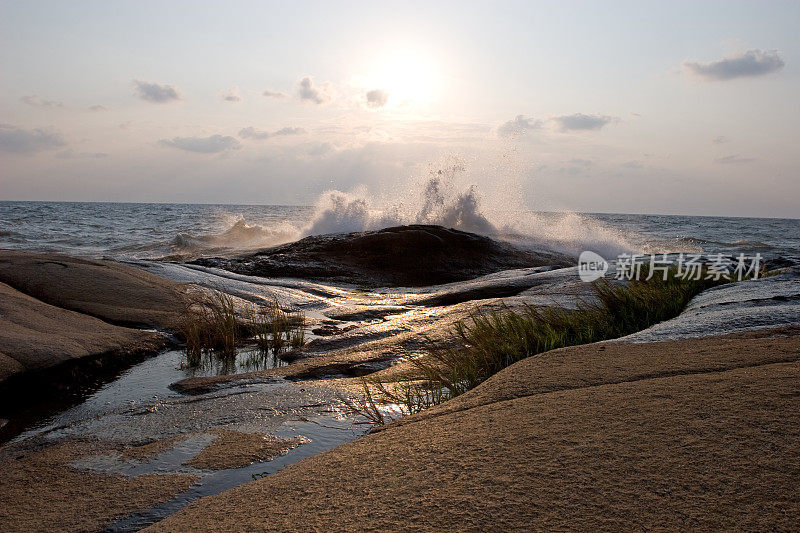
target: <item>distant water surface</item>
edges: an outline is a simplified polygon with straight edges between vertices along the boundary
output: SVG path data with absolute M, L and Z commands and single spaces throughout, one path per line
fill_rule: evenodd
M 0 247 L 38 251 L 54 251 L 83 256 L 122 259 L 188 259 L 203 255 L 226 255 L 291 242 L 311 233 L 376 229 L 373 215 L 367 228 L 365 215 L 346 205 L 339 210 L 296 206 L 25 202 L 0 202 Z M 479 226 L 483 233 L 524 241 L 531 246 L 542 245 L 576 254 L 585 249 L 596 251 L 607 257 L 624 252 L 694 252 L 735 254 L 743 253 L 785 258 L 795 262 L 800 261 L 800 219 L 784 219 L 647 215 L 551 213 L 520 212 L 497 215 L 471 214 L 491 223 Z M 460 216 L 454 220 L 425 220 L 475 232 L 475 226 L 457 227 L 468 217 Z M 383 226 L 392 225 L 393 221 L 387 218 Z

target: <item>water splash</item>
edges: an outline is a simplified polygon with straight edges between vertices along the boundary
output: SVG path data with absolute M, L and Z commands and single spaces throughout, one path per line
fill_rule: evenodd
M 417 173 L 394 184 L 391 192 L 376 193 L 363 187 L 345 192 L 333 190 L 321 194 L 315 206 L 256 206 L 165 204 L 21 203 L 0 201 L 0 247 L 119 259 L 155 259 L 186 260 L 205 255 L 233 255 L 290 242 L 309 235 L 363 231 L 410 224 L 435 224 L 507 240 L 532 248 L 578 255 L 583 250 L 592 250 L 610 259 L 623 252 L 649 253 L 706 251 L 731 253 L 758 252 L 797 258 L 800 252 L 796 221 L 768 219 L 730 219 L 722 217 L 691 217 L 644 215 L 595 215 L 531 212 L 526 194 L 529 168 L 512 157 L 487 163 L 450 156 L 430 165 L 428 172 Z
M 373 230 L 409 224 L 425 224 L 438 225 L 488 235 L 496 234 L 498 229 L 480 212 L 480 199 L 474 186 L 470 186 L 465 190 L 458 192 L 440 177 L 436 176 L 430 179 L 418 195 L 417 201 L 409 205 L 402 200 L 384 209 L 374 206 L 364 192 L 346 193 L 339 191 L 328 191 L 323 194 L 317 204 L 315 215 L 311 222 L 302 232 L 303 236 Z
M 453 164 L 437 170 L 432 170 L 426 180 L 415 187 L 404 187 L 398 197 L 387 201 L 388 207 L 376 206 L 364 188 L 350 193 L 334 190 L 325 192 L 318 201 L 313 219 L 301 232 L 302 236 L 363 231 L 410 224 L 433 224 L 512 241 L 533 250 L 556 251 L 576 256 L 582 251 L 588 249 L 610 257 L 634 251 L 642 251 L 646 246 L 644 240 L 610 227 L 590 217 L 571 213 L 533 213 L 521 207 L 520 195 L 506 188 L 493 196 L 489 206 L 477 186 L 466 179 L 466 167 L 461 164 Z
M 298 228 L 287 221 L 268 226 L 248 223 L 242 215 L 237 215 L 229 227 L 221 233 L 214 233 L 196 236 L 188 233 L 179 233 L 170 244 L 174 253 L 188 253 L 217 250 L 241 251 L 272 246 L 293 240 L 298 234 Z

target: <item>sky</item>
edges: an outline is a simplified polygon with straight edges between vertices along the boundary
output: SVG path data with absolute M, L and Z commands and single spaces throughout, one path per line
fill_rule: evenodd
M 501 205 L 508 196 L 530 209 L 552 211 L 685 214 L 800 218 L 800 154 L 797 131 L 800 120 L 800 2 L 554 2 L 323 2 L 89 1 L 57 2 L 1 0 L 0 5 L 0 200 L 163 202 L 309 205 L 325 190 L 357 191 L 377 197 L 401 197 L 428 175 L 457 166 L 463 181 Z

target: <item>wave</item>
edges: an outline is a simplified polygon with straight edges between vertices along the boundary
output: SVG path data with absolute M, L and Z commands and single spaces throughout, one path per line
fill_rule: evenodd
M 767 243 L 755 240 L 740 240 L 735 242 L 731 243 L 731 246 L 736 247 L 742 247 L 751 248 L 763 251 L 775 249 L 775 247 Z
M 564 213 L 531 213 L 522 222 L 507 224 L 503 229 L 510 234 L 511 239 L 519 245 L 531 247 L 535 249 L 542 247 L 577 257 L 582 251 L 591 250 L 608 259 L 612 259 L 624 253 L 644 252 L 648 246 L 644 240 L 619 229 L 610 227 L 589 216 L 569 212 Z
M 384 210 L 378 209 L 372 206 L 366 195 L 350 194 L 335 190 L 324 192 L 317 204 L 317 209 L 311 222 L 302 232 L 304 236 L 353 232 L 384 229 L 389 227 L 413 224 L 423 224 L 436 225 L 487 235 L 497 234 L 497 229 L 480 211 L 480 202 L 474 186 L 455 194 L 448 192 L 439 178 L 433 178 L 425 185 L 418 208 L 402 208 L 399 204 Z
M 215 249 L 245 250 L 271 246 L 292 240 L 297 236 L 297 228 L 287 223 L 282 223 L 272 227 L 267 227 L 260 225 L 251 225 L 241 216 L 228 229 L 221 233 L 195 236 L 190 234 L 180 233 L 174 238 L 171 244 L 176 251 L 189 251 Z
M 627 236 L 621 231 L 613 229 L 592 218 L 572 213 L 535 214 L 519 207 L 505 205 L 505 198 L 499 197 L 494 208 L 485 209 L 476 185 L 468 184 L 458 187 L 453 178 L 451 172 L 439 171 L 415 191 L 404 191 L 406 198 L 390 203 L 390 208 L 381 208 L 373 204 L 369 195 L 362 191 L 351 193 L 334 190 L 325 192 L 318 201 L 313 219 L 302 231 L 303 236 L 365 231 L 412 224 L 430 224 L 466 231 L 513 242 L 530 250 L 555 251 L 577 257 L 583 250 L 592 250 L 609 257 L 642 249 L 643 244 Z
M 710 240 L 694 237 L 679 237 L 676 239 L 680 242 L 685 243 L 689 245 L 696 245 L 700 246 L 706 244 L 712 243 L 716 243 L 716 241 L 708 241 Z
M 269 247 L 295 240 L 299 237 L 299 231 L 297 227 L 287 222 L 281 222 L 269 227 L 249 223 L 240 215 L 232 220 L 229 227 L 219 233 L 194 234 L 179 232 L 171 241 L 125 246 L 114 249 L 112 255 L 124 257 L 133 257 L 138 259 L 165 260 L 191 260 L 207 254 L 222 255 L 232 255 L 256 249 Z
M 17 244 L 21 243 L 25 243 L 27 240 L 23 234 L 10 230 L 0 230 L 0 242 L 10 243 Z
M 217 233 L 178 233 L 170 242 L 138 249 L 138 257 L 185 260 L 213 254 L 223 256 L 275 246 L 310 236 L 368 231 L 415 224 L 435 225 L 475 233 L 510 242 L 533 252 L 555 252 L 576 257 L 584 250 L 592 250 L 610 259 L 622 253 L 643 252 L 647 247 L 645 240 L 629 231 L 613 228 L 592 217 L 573 213 L 532 213 L 523 207 L 519 191 L 501 178 L 475 180 L 497 189 L 496 194 L 488 199 L 467 177 L 464 165 L 457 162 L 432 171 L 427 177 L 414 184 L 403 184 L 393 197 L 376 198 L 364 188 L 348 192 L 329 190 L 320 195 L 308 223 L 251 224 L 240 215 L 226 221 L 228 227 Z

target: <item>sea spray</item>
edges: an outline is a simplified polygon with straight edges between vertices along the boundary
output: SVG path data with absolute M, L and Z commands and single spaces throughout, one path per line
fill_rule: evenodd
M 421 224 L 438 225 L 488 235 L 495 235 L 498 231 L 480 211 L 480 201 L 474 186 L 470 186 L 467 190 L 455 194 L 443 188 L 439 177 L 430 179 L 419 197 L 419 202 L 407 208 L 400 202 L 388 208 L 378 208 L 372 205 L 366 195 L 349 194 L 338 191 L 325 191 L 318 202 L 314 218 L 302 232 L 303 236 L 364 231 L 411 224 Z
M 282 220 L 249 221 L 241 214 L 226 212 L 216 214 L 217 223 L 225 227 L 223 231 L 194 234 L 181 232 L 169 243 L 151 251 L 150 257 L 168 257 L 176 259 L 189 259 L 205 255 L 226 256 L 294 241 L 309 236 L 367 231 L 413 224 L 437 225 L 509 241 L 535 252 L 560 252 L 576 257 L 584 250 L 592 250 L 606 257 L 615 257 L 619 254 L 646 251 L 646 243 L 631 233 L 612 228 L 589 216 L 572 213 L 535 213 L 518 206 L 518 195 L 512 193 L 507 203 L 503 194 L 493 194 L 489 206 L 481 188 L 465 179 L 464 167 L 452 165 L 439 170 L 432 170 L 425 180 L 417 180 L 413 187 L 406 186 L 393 198 L 383 198 L 379 203 L 364 185 L 349 192 L 330 190 L 320 195 L 307 222 Z
M 375 205 L 364 187 L 350 193 L 334 190 L 324 192 L 317 203 L 313 220 L 300 232 L 304 236 L 364 231 L 411 224 L 425 224 L 438 225 L 511 241 L 533 250 L 554 250 L 576 256 L 582 251 L 589 249 L 609 257 L 646 249 L 644 241 L 633 235 L 612 228 L 588 216 L 571 213 L 535 213 L 520 207 L 519 194 L 508 192 L 492 195 L 492 205 L 486 206 L 486 200 L 477 185 L 465 179 L 466 171 L 463 165 L 454 164 L 431 172 L 426 181 L 418 182 L 414 189 L 403 188 L 400 197 L 388 200 L 387 207 Z
M 397 182 L 391 193 L 377 194 L 363 186 L 347 192 L 330 190 L 320 195 L 315 206 L 242 206 L 170 204 L 36 204 L 0 203 L 0 245 L 7 247 L 122 259 L 152 259 L 189 260 L 203 256 L 230 256 L 295 241 L 305 236 L 371 230 L 410 224 L 431 224 L 467 231 L 509 241 L 533 251 L 562 251 L 574 256 L 587 249 L 610 259 L 623 252 L 693 251 L 712 246 L 722 250 L 743 248 L 724 243 L 747 240 L 768 243 L 773 226 L 763 226 L 766 234 L 742 233 L 742 224 L 703 218 L 700 228 L 711 228 L 704 241 L 681 238 L 694 234 L 699 225 L 675 219 L 597 215 L 581 215 L 573 213 L 535 213 L 528 210 L 521 182 L 524 169 L 516 168 L 511 160 L 488 166 L 450 157 L 429 166 L 428 171 Z M 787 229 L 783 235 L 797 233 Z

